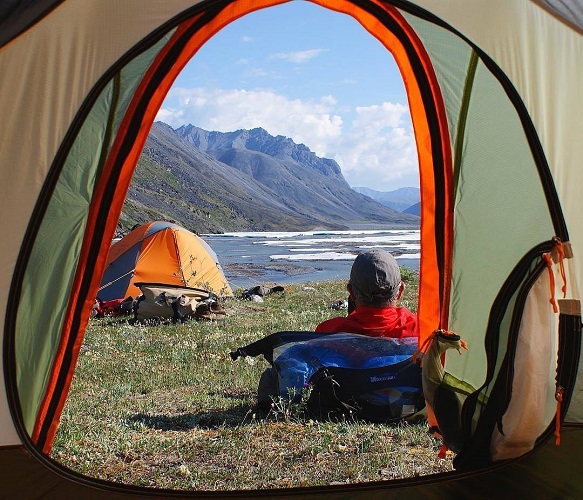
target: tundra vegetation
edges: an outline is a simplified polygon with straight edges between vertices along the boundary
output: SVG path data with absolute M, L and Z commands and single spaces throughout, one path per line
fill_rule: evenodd
M 345 281 L 285 285 L 285 291 L 268 295 L 263 303 L 241 300 L 241 290 L 223 303 L 228 315 L 219 321 L 194 321 L 179 325 L 135 326 L 125 318 L 92 319 L 86 332 L 74 378 L 52 451 L 55 460 L 84 475 L 129 485 L 190 490 L 221 490 L 295 487 L 355 483 L 411 477 L 452 470 L 451 457 L 438 458 L 439 442 L 428 434 L 426 422 L 385 425 L 347 419 L 339 422 L 314 421 L 302 416 L 301 407 L 276 399 L 270 412 L 260 414 L 254 410 L 257 383 L 262 372 L 269 364 L 262 358 L 242 358 L 232 363 L 229 352 L 274 332 L 284 330 L 312 330 L 319 322 L 346 312 L 333 310 L 330 303 L 346 298 Z M 416 310 L 418 279 L 417 273 L 403 270 L 407 288 L 401 304 Z

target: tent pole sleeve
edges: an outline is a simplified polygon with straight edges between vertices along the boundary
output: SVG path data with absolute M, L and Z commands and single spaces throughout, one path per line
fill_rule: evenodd
M 454 159 L 453 190 L 453 198 L 455 201 L 461 168 L 463 145 L 468 113 L 478 62 L 478 57 L 476 52 L 472 51 L 468 65 L 467 73 L 463 91 L 455 141 Z

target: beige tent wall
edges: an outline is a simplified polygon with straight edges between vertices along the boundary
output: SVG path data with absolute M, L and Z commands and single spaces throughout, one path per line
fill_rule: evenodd
M 583 210 L 583 198 L 580 193 L 583 182 L 583 147 L 580 118 L 583 114 L 583 100 L 580 95 L 583 84 L 583 74 L 579 62 L 583 60 L 583 37 L 573 29 L 530 0 L 451 0 L 447 2 L 436 0 L 419 0 L 415 2 L 430 11 L 451 25 L 488 54 L 508 76 L 521 95 L 537 130 L 554 178 L 572 243 L 574 256 L 574 276 L 579 284 L 583 279 L 583 268 L 576 264 L 583 249 L 583 232 L 579 221 Z
M 3 83 L 0 87 L 0 113 L 3 129 L 0 135 L 0 146 L 3 181 L 0 185 L 0 209 L 3 214 L 3 240 L 0 260 L 0 317 L 5 318 L 9 287 L 23 238 L 41 189 L 56 153 L 73 119 L 89 92 L 104 72 L 135 44 L 164 22 L 197 2 L 185 0 L 156 0 L 145 3 L 139 0 L 103 0 L 91 3 L 84 0 L 67 0 L 30 30 L 0 49 L 0 72 L 3 76 Z M 0 427 L 0 446 L 18 444 L 20 440 L 10 418 L 3 382 L 0 391 L 0 421 L 8 423 Z

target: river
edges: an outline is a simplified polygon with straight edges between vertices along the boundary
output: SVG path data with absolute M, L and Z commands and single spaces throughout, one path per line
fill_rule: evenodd
M 337 279 L 347 279 L 353 260 L 358 253 L 373 248 L 383 248 L 391 252 L 402 266 L 417 270 L 419 266 L 420 248 L 420 231 L 412 229 L 375 229 L 371 230 L 286 232 L 239 232 L 201 235 L 216 253 L 227 278 L 233 288 L 247 288 L 260 284 L 266 285 L 273 284 L 306 283 Z

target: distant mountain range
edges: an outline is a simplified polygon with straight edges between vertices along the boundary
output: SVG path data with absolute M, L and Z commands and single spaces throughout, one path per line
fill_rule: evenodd
M 421 215 L 421 203 L 419 202 L 403 211 L 403 213 L 415 215 L 420 217 Z
M 353 187 L 354 190 L 369 197 L 378 202 L 386 206 L 401 212 L 410 213 L 417 215 L 420 215 L 420 189 L 415 187 L 405 187 L 387 192 L 383 192 L 364 187 Z
M 194 232 L 209 233 L 232 231 L 291 231 L 320 229 L 339 230 L 370 225 L 398 225 L 419 226 L 419 217 L 392 209 L 350 188 L 344 179 L 337 163 L 333 160 L 318 157 L 305 146 L 282 136 L 274 137 L 261 128 L 226 133 L 207 131 L 189 124 L 176 129 L 157 121 L 152 128 L 137 166 L 120 219 L 119 232 L 125 232 L 134 225 L 154 220 L 165 220 L 177 223 Z

